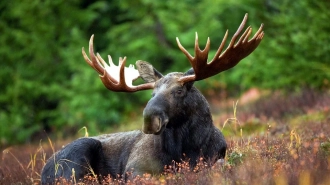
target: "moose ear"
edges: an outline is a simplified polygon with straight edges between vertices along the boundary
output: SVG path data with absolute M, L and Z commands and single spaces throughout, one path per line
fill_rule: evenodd
M 194 75 L 195 73 L 193 69 L 194 68 L 191 68 L 183 74 L 185 75 L 183 76 Z
M 147 62 L 139 60 L 139 61 L 136 62 L 137 69 L 139 73 L 141 78 L 147 83 L 154 82 L 158 80 L 163 77 L 163 75 L 155 69 L 152 65 Z
M 186 86 L 187 90 L 190 90 L 194 83 L 194 81 L 189 81 L 191 82 L 187 82 L 183 85 Z M 184 76 L 193 75 L 195 74 L 193 68 L 189 69 L 186 73 L 185 71 Z

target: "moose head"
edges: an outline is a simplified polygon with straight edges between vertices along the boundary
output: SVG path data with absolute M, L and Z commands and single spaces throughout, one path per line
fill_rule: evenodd
M 183 105 L 188 105 L 187 101 L 195 100 L 189 95 L 194 82 L 208 78 L 233 67 L 255 50 L 264 36 L 263 27 L 263 23 L 253 37 L 249 40 L 252 30 L 250 26 L 246 29 L 239 39 L 237 40 L 245 25 L 247 20 L 247 13 L 236 32 L 233 36 L 227 48 L 223 51 L 228 34 L 228 29 L 213 59 L 209 62 L 207 61 L 210 48 L 210 39 L 208 38 L 204 51 L 200 49 L 198 43 L 198 36 L 196 32 L 195 47 L 195 56 L 192 56 L 181 44 L 178 38 L 176 38 L 178 46 L 188 59 L 192 67 L 184 73 L 176 72 L 163 75 L 159 72 L 150 64 L 140 60 L 136 62 L 137 70 L 133 66 L 125 67 L 126 61 L 126 57 L 119 59 L 119 66 L 114 65 L 109 55 L 109 65 L 105 62 L 99 54 L 94 55 L 93 42 L 93 34 L 90 40 L 89 47 L 90 60 L 83 48 L 82 53 L 87 63 L 98 72 L 105 87 L 112 91 L 129 92 L 133 92 L 150 89 L 153 89 L 152 97 L 145 108 L 143 113 L 144 119 L 143 132 L 147 134 L 160 134 L 169 122 L 169 118 L 176 119 L 181 119 L 185 117 L 185 110 L 190 108 Z M 132 81 L 139 77 L 141 77 L 146 83 L 136 86 L 132 85 Z M 176 110 L 180 107 L 180 111 Z

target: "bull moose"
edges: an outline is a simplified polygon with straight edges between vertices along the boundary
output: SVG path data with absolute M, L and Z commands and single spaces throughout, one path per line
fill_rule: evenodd
M 94 55 L 93 42 L 94 35 L 91 36 L 89 44 L 89 58 L 82 47 L 83 57 L 90 66 L 100 74 L 101 80 L 108 90 L 119 92 L 132 92 L 153 89 L 152 97 L 148 102 L 143 112 L 144 122 L 141 130 L 109 134 L 92 137 L 84 137 L 73 141 L 57 152 L 48 160 L 42 171 L 41 178 L 42 184 L 51 184 L 61 177 L 69 180 L 74 175 L 75 179 L 80 179 L 92 172 L 101 176 L 109 175 L 113 178 L 125 178 L 128 171 L 134 176 L 146 173 L 157 174 L 162 172 L 165 165 L 169 165 L 175 162 L 180 162 L 187 159 L 192 169 L 200 158 L 212 163 L 225 157 L 227 145 L 223 135 L 219 129 L 214 126 L 208 102 L 200 92 L 193 86 L 194 82 L 208 78 L 233 67 L 255 50 L 264 36 L 263 23 L 250 41 L 252 28 L 248 27 L 237 41 L 240 34 L 247 20 L 247 13 L 232 38 L 226 50 L 222 53 L 228 34 L 228 29 L 213 59 L 209 63 L 207 60 L 210 47 L 210 40 L 208 39 L 204 50 L 199 49 L 197 32 L 195 41 L 194 58 L 181 44 L 176 37 L 178 46 L 188 59 L 192 67 L 184 73 L 178 72 L 173 72 L 164 76 L 149 63 L 142 61 L 136 61 L 137 71 L 133 66 L 125 67 L 126 57 L 119 59 L 119 65 L 115 67 L 109 55 L 109 65 L 103 60 L 99 54 Z M 131 82 L 139 77 L 146 83 L 135 86 Z

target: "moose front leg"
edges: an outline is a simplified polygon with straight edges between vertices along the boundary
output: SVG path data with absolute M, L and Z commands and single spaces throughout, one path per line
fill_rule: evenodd
M 41 178 L 42 184 L 53 184 L 61 178 L 69 180 L 74 178 L 78 181 L 79 179 L 83 179 L 84 176 L 89 174 L 94 175 L 107 174 L 106 169 L 104 166 L 104 157 L 101 142 L 95 139 L 89 138 L 80 138 L 67 145 L 61 150 L 54 154 L 47 162 L 42 171 Z M 105 171 L 99 171 L 103 169 Z

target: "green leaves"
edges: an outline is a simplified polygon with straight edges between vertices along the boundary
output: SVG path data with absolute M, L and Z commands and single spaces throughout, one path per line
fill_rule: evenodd
M 295 1 L 282 0 L 277 2 L 235 1 L 197 1 L 193 0 L 177 1 L 152 1 L 148 0 L 130 1 L 66 1 L 62 0 L 30 1 L 5 0 L 0 2 L 0 33 L 0 54 L 1 58 L 0 81 L 0 121 L 1 127 L 0 144 L 4 145 L 28 141 L 35 136 L 48 132 L 66 135 L 85 126 L 89 129 L 91 136 L 117 124 L 122 124 L 122 120 L 133 112 L 137 115 L 142 115 L 141 109 L 152 93 L 148 91 L 131 94 L 109 92 L 98 78 L 98 74 L 85 63 L 81 54 L 81 47 L 87 49 L 90 36 L 95 33 L 95 50 L 106 60 L 109 53 L 117 64 L 119 57 L 127 56 L 129 64 L 134 64 L 138 59 L 150 62 L 163 74 L 174 71 L 186 72 L 191 66 L 177 46 L 175 37 L 179 37 L 182 44 L 189 52 L 193 54 L 195 32 L 198 32 L 201 49 L 205 44 L 208 36 L 211 40 L 211 50 L 208 58 L 213 57 L 221 42 L 227 28 L 230 37 L 234 34 L 245 13 L 249 13 L 248 25 L 252 26 L 254 34 L 260 24 L 264 23 L 265 37 L 257 49 L 233 69 L 195 84 L 202 90 L 224 89 L 234 96 L 242 91 L 255 86 L 270 89 L 293 89 L 305 86 L 321 89 L 330 87 L 330 68 L 330 36 L 329 12 L 330 4 L 326 1 L 311 2 L 307 0 Z

